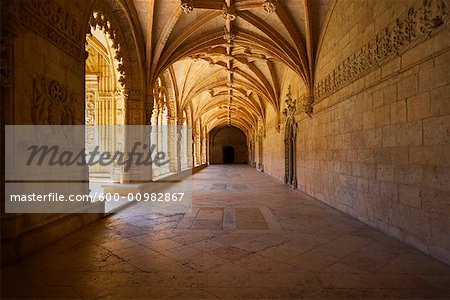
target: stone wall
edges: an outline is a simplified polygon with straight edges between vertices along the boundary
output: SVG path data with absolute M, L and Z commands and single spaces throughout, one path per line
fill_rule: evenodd
M 11 82 L 10 86 L 12 98 L 6 100 L 6 112 L 5 121 L 6 125 L 55 124 L 67 124 L 71 125 L 84 124 L 84 62 L 85 56 L 83 43 L 85 32 L 82 22 L 88 2 L 81 4 L 74 1 L 50 1 L 46 10 L 42 9 L 39 2 L 25 1 L 13 1 L 8 5 L 18 5 L 11 9 L 11 22 L 8 27 L 14 31 L 11 42 L 11 48 L 13 52 Z M 1 219 L 2 231 L 1 235 L 2 253 L 2 262 L 9 262 L 15 260 L 44 246 L 49 243 L 58 239 L 98 218 L 99 214 L 78 215 L 62 214 L 2 214 Z M 59 96 L 59 107 L 43 104 L 41 99 L 51 99 Z M 64 107 L 66 114 L 64 120 L 58 113 Z M 80 184 L 81 192 L 88 189 L 87 185 Z M 67 22 L 56 22 L 64 18 Z
M 265 132 L 265 136 L 263 146 L 263 152 L 264 172 L 272 176 L 281 181 L 284 177 L 284 149 L 283 132 L 280 127 L 280 132 L 276 128 L 277 118 L 276 113 L 273 107 L 269 106 L 266 110 L 266 117 L 268 121 Z
M 60 0 L 38 1 L 18 0 L 10 1 L 2 0 L 2 9 L 7 7 L 6 13 L 2 12 L 2 18 L 7 14 L 7 23 L 2 19 L 2 33 L 7 32 L 8 41 L 2 49 L 7 48 L 8 60 L 4 62 L 2 56 L 2 66 L 8 63 L 8 82 L 5 86 L 2 72 L 2 109 L 5 113 L 4 123 L 8 125 L 85 125 L 85 64 L 86 54 L 85 50 L 86 30 L 93 7 L 107 10 L 110 14 L 112 27 L 118 28 L 120 23 L 120 34 L 116 31 L 119 43 L 126 49 L 122 66 L 125 85 L 128 99 L 126 121 L 131 124 L 143 124 L 143 110 L 144 84 L 142 64 L 143 42 L 137 39 L 143 36 L 131 24 L 132 15 L 122 0 L 106 1 L 93 1 Z M 74 231 L 99 218 L 103 214 L 5 214 L 2 203 L 1 226 L 2 262 L 12 262 Z M 81 176 L 76 176 L 77 183 L 70 183 L 71 187 L 75 185 L 80 193 L 88 193 L 87 169 Z
M 412 246 L 445 262 L 450 263 L 450 75 L 450 40 L 448 20 L 444 17 L 444 25 L 439 25 L 442 13 L 436 5 L 443 1 L 338 1 L 332 13 L 322 41 L 317 67 L 314 114 L 311 120 L 304 116 L 298 125 L 298 188 L 320 200 Z M 400 34 L 396 31 L 408 18 L 418 22 L 413 38 L 396 41 Z M 435 23 L 422 28 L 426 3 L 430 5 L 429 10 Z M 373 54 L 363 54 L 368 45 L 376 46 Z M 355 65 L 345 65 L 356 60 Z

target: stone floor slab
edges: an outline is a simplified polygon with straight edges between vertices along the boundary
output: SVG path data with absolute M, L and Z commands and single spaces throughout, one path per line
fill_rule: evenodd
M 138 203 L 82 229 L 16 264 L 1 268 L 1 298 L 86 299 L 297 299 L 450 299 L 450 267 L 423 254 L 402 243 L 383 234 L 300 192 L 296 191 L 247 166 L 209 166 L 187 180 L 193 191 L 193 210 L 184 214 L 158 214 L 149 212 L 144 205 Z

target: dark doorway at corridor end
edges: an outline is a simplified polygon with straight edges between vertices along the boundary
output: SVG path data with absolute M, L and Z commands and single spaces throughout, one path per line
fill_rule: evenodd
M 248 162 L 248 151 L 247 138 L 244 132 L 238 128 L 231 126 L 217 127 L 210 131 L 209 136 L 210 145 L 209 158 L 210 164 L 244 164 Z
M 235 162 L 235 154 L 234 147 L 230 146 L 227 146 L 223 148 L 223 163 L 228 164 L 234 164 Z

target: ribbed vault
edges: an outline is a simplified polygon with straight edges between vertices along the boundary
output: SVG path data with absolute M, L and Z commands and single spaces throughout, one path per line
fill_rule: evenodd
M 147 73 L 148 83 L 151 87 L 160 75 L 170 73 L 179 112 L 191 109 L 193 123 L 199 122 L 209 131 L 217 126 L 232 125 L 240 128 L 245 132 L 257 127 L 258 120 L 265 121 L 266 107 L 271 106 L 280 116 L 282 111 L 281 90 L 283 74 L 289 70 L 298 76 L 305 84 L 305 94 L 309 93 L 313 83 L 314 58 L 319 39 L 320 29 L 326 16 L 330 0 L 224 0 L 183 0 L 179 1 L 155 0 L 134 0 L 147 40 Z

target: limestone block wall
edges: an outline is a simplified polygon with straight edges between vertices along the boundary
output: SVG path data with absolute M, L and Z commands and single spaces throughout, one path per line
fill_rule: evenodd
M 83 1 L 67 0 L 30 1 L 26 0 L 2 1 L 2 8 L 7 8 L 7 18 L 2 18 L 2 29 L 7 28 L 8 36 L 7 51 L 1 50 L 8 54 L 7 69 L 11 71 L 9 83 L 4 88 L 2 75 L 2 108 L 5 112 L 5 123 L 9 125 L 85 125 L 85 52 L 86 30 L 90 24 L 114 33 L 114 42 L 121 50 L 115 54 L 121 61 L 119 73 L 126 92 L 125 106 L 122 113 L 126 124 L 144 124 L 146 120 L 144 113 L 145 81 L 143 69 L 144 44 L 142 33 L 134 20 L 137 14 L 131 2 L 124 0 L 89 0 Z M 97 214 L 5 214 L 2 209 L 1 220 L 2 262 L 15 260 L 83 226 L 101 216 Z M 87 169 L 77 176 L 71 174 L 77 183 L 70 182 L 81 193 L 88 193 L 88 174 Z M 131 179 L 133 173 L 122 181 Z M 95 9 L 96 15 L 91 14 Z
M 14 30 L 9 45 L 13 54 L 10 67 L 11 72 L 11 83 L 8 87 L 10 99 L 2 98 L 5 111 L 5 124 L 10 125 L 53 124 L 51 125 L 67 124 L 71 125 L 84 124 L 84 43 L 85 27 L 82 23 L 90 1 L 51 1 L 46 9 L 41 8 L 39 1 L 11 1 L 10 5 L 17 5 L 17 9 L 12 9 L 11 22 L 10 30 Z M 99 214 L 5 214 L 2 205 L 1 224 L 1 262 L 11 262 L 48 244 L 76 230 L 98 218 Z M 44 101 L 51 101 L 55 96 L 59 101 L 59 107 L 48 105 Z M 88 187 L 87 183 L 78 185 L 83 191 L 87 191 Z M 67 113 L 64 118 L 59 114 L 63 107 Z M 66 22 L 59 22 L 56 20 L 66 20 Z
M 298 123 L 298 189 L 408 244 L 445 262 L 450 263 L 450 53 L 450 31 L 447 20 L 444 16 L 444 25 L 423 34 L 418 31 L 417 39 L 408 45 L 407 41 L 402 45 L 383 43 L 383 47 L 395 46 L 396 51 L 386 48 L 379 54 L 392 53 L 385 60 L 381 59 L 366 73 L 351 79 L 337 78 L 335 87 L 328 85 L 326 89 L 316 90 L 316 102 L 312 119 L 305 117 Z M 344 68 L 346 58 L 357 54 L 371 40 L 382 37 L 386 27 L 395 28 L 396 17 L 403 21 L 409 8 L 414 7 L 419 17 L 424 15 L 421 9 L 426 1 L 368 1 L 337 1 L 324 34 L 319 54 L 315 82 L 320 83 L 331 73 L 339 74 L 339 67 Z M 446 15 L 435 6 L 431 6 L 434 16 Z M 427 2 L 436 5 L 439 1 Z
M 277 118 L 276 113 L 273 108 L 269 106 L 266 110 L 267 125 L 265 131 L 265 136 L 263 145 L 264 167 L 264 172 L 272 176 L 281 181 L 284 179 L 284 145 L 283 132 L 280 127 L 279 132 L 276 128 L 277 122 Z

